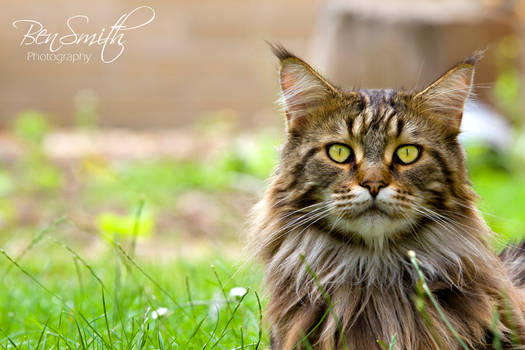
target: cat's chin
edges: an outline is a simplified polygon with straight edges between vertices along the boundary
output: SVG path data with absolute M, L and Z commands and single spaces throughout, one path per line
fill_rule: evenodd
M 347 218 L 340 218 L 334 217 L 329 219 L 330 222 L 337 231 L 345 233 L 349 235 L 359 235 L 362 240 L 371 244 L 376 245 L 393 236 L 398 235 L 410 229 L 411 222 L 405 219 L 397 218 L 393 218 L 383 211 L 377 208 L 373 208 L 365 211 L 358 216 Z

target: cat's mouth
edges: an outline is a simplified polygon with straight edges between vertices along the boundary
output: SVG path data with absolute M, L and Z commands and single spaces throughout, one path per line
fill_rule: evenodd
M 365 207 L 360 210 L 349 210 L 347 213 L 346 211 L 344 216 L 348 219 L 354 219 L 362 217 L 386 217 L 391 218 L 391 215 L 384 209 L 380 207 L 374 202 L 372 202 L 372 203 Z
M 374 203 L 373 202 L 370 206 L 360 213 L 359 212 L 359 216 L 386 216 L 390 217 L 390 215 L 385 211 L 379 207 Z
M 350 207 L 341 214 L 330 216 L 329 223 L 340 232 L 350 234 L 357 234 L 367 240 L 385 237 L 385 236 L 405 231 L 408 223 L 407 219 L 397 215 L 396 211 L 391 210 L 385 203 L 377 203 L 373 200 L 369 204 L 365 204 L 359 208 L 355 205 Z

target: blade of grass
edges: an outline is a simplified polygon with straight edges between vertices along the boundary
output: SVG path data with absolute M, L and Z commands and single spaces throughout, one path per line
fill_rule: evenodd
M 18 347 L 16 343 L 10 338 L 2 328 L 0 328 L 0 330 L 4 335 L 9 343 L 17 349 L 18 349 Z
M 321 293 L 330 310 L 334 310 L 332 301 L 330 297 L 320 282 L 317 275 L 311 268 L 307 262 L 304 254 L 300 254 L 300 258 L 305 267 L 307 271 L 313 279 L 318 289 Z M 345 338 L 340 321 L 337 315 L 332 312 L 332 315 L 337 326 L 338 331 L 340 335 L 340 338 L 343 342 L 343 348 L 348 350 L 348 345 Z
M 389 347 L 387 344 L 380 340 L 377 340 L 377 343 L 381 346 L 386 349 L 390 348 Z
M 305 335 L 293 346 L 291 350 L 295 349 L 298 346 L 304 343 L 308 345 L 308 338 L 322 323 L 326 317 L 330 312 L 331 311 L 331 307 L 329 307 L 323 314 L 322 316 L 315 326 Z
M 47 331 L 44 336 L 43 342 L 42 345 L 42 350 L 46 349 L 47 337 L 49 333 Z
M 225 325 L 221 334 L 217 340 L 212 346 L 212 349 L 216 347 L 222 338 L 223 338 L 227 331 L 229 326 L 233 319 L 241 304 L 250 291 L 248 289 L 245 294 L 241 297 L 235 307 L 231 313 L 230 317 Z
M 134 219 L 134 223 L 132 231 L 131 253 L 132 258 L 133 257 L 135 256 L 136 244 L 137 237 L 139 233 L 140 225 L 140 221 L 143 209 L 145 202 L 143 194 L 140 200 Z
M 242 325 L 240 328 L 241 348 L 245 347 L 244 346 L 244 337 Z
M 56 243 L 60 245 L 70 253 L 74 257 L 75 261 L 80 261 L 84 266 L 97 281 L 101 287 L 102 293 L 104 312 L 104 316 L 107 324 L 107 318 L 105 304 L 104 292 L 105 286 L 102 280 L 96 273 L 89 263 L 79 255 L 79 254 L 66 244 L 60 241 L 53 237 L 48 237 Z M 106 342 L 103 337 L 98 331 L 95 326 L 91 325 L 90 329 L 91 328 L 95 333 L 108 347 L 112 349 L 111 340 L 111 333 L 108 328 L 109 343 Z M 79 313 L 82 319 L 83 318 L 86 323 L 91 324 L 83 315 Z M 89 346 L 89 344 L 86 345 Z
M 80 340 L 81 347 L 85 350 L 86 349 L 86 345 L 85 345 L 81 330 L 80 329 L 78 322 L 75 317 L 74 321 L 75 321 L 76 328 L 77 328 Z
M 193 331 L 192 332 L 190 336 L 182 348 L 185 349 L 196 334 L 197 334 L 201 327 L 204 321 L 206 320 L 208 316 L 206 314 L 202 319 L 197 325 Z
M 211 267 L 218 282 L 221 290 L 221 292 L 225 300 L 226 304 L 227 307 L 230 314 L 233 312 L 230 305 L 230 301 L 225 289 L 225 286 L 219 276 L 216 270 L 214 265 L 212 263 Z M 232 330 L 234 336 L 238 337 L 238 336 L 235 330 L 233 328 Z M 246 292 L 245 295 L 247 294 Z
M 164 350 L 165 346 L 164 348 L 164 343 L 161 332 L 160 331 L 160 327 L 157 333 L 158 335 L 158 341 L 161 349 Z
M 196 323 L 196 318 L 194 310 L 192 296 L 190 288 L 189 279 L 187 275 L 185 278 L 186 291 L 188 298 L 188 302 L 190 306 L 190 311 L 193 319 Z
M 416 257 L 416 253 L 413 251 L 409 251 L 408 254 L 412 264 L 416 270 L 422 283 L 422 287 L 426 295 L 428 296 L 439 315 L 442 320 L 464 350 L 470 350 L 468 346 L 466 345 L 452 325 L 444 313 L 436 299 L 434 297 L 427 284 L 423 273 L 418 264 Z
M 147 317 L 145 321 L 146 323 L 141 333 L 140 341 L 140 345 L 139 349 L 142 349 L 146 344 L 148 338 L 149 326 L 149 322 L 147 322 Z
M 79 284 L 79 290 L 82 292 L 84 290 L 84 286 L 80 269 L 77 259 L 74 257 L 73 256 L 73 261 L 75 266 L 75 270 L 77 275 L 77 279 Z
M 231 314 L 232 310 L 230 306 L 230 302 L 225 290 L 225 288 L 216 270 L 214 265 L 211 265 L 211 268 L 217 280 L 222 294 L 224 298 L 229 312 L 230 312 Z
M 63 215 L 54 221 L 48 226 L 37 233 L 30 242 L 14 259 L 15 261 L 19 262 L 29 251 L 33 249 L 36 244 L 42 240 L 47 234 L 53 230 L 63 222 L 65 221 L 67 217 L 66 215 Z M 9 265 L 6 270 L 2 279 L 6 276 L 12 267 L 12 265 Z
M 421 315 L 425 324 L 428 328 L 432 337 L 436 343 L 439 349 L 446 349 L 445 345 L 432 324 L 432 322 L 429 314 L 425 307 L 425 292 L 422 287 L 423 281 L 419 280 L 415 287 L 416 292 L 413 296 L 412 300 L 417 310 Z
M 59 335 L 62 327 L 62 320 L 63 310 L 61 310 L 59 314 L 59 321 L 58 328 L 57 335 Z M 60 337 L 57 337 L 56 348 L 59 349 L 60 347 Z M 66 342 L 67 344 L 67 341 Z
M 498 328 L 499 320 L 499 314 L 497 310 L 493 310 L 493 315 L 491 323 L 491 328 L 494 336 L 492 344 L 494 348 L 494 350 L 502 350 L 501 336 L 500 332 Z
M 67 219 L 67 215 L 63 215 L 54 221 L 47 227 L 43 229 L 38 233 L 37 233 L 27 246 L 22 251 L 15 259 L 18 263 L 30 250 L 32 250 L 37 243 L 43 239 L 46 235 L 57 227 Z
M 389 350 L 393 350 L 397 340 L 397 334 L 393 334 L 395 335 L 392 337 L 390 342 L 389 345 L 388 345 L 382 341 L 381 340 L 377 340 L 378 344 L 379 344 L 384 348 Z
M 96 274 L 94 270 L 79 254 L 66 244 L 60 241 L 53 237 L 50 237 L 51 240 L 60 245 L 70 253 L 76 259 L 81 262 L 84 266 L 91 274 L 97 281 L 101 286 L 104 290 L 105 288 L 104 284 L 100 277 Z
M 39 337 L 38 342 L 36 346 L 37 349 L 40 345 L 42 341 L 44 334 L 47 329 L 47 326 L 49 322 L 50 318 L 51 317 L 49 317 L 46 322 Z
M 263 321 L 262 310 L 262 306 L 257 292 L 255 290 L 254 293 L 257 301 L 259 316 L 258 338 L 255 348 L 255 350 L 258 350 L 259 347 L 262 339 L 262 325 Z
M 115 271 L 113 285 L 114 308 L 113 314 L 113 318 L 118 320 L 121 326 L 120 340 L 124 339 L 127 345 L 128 349 L 130 349 L 130 340 L 128 337 L 122 316 L 120 296 L 121 286 L 121 270 L 120 265 L 121 259 L 118 255 L 118 251 L 114 248 Z M 132 327 L 134 325 L 132 321 Z
M 105 323 L 108 334 L 109 342 L 111 349 L 113 349 L 112 342 L 111 331 L 109 325 L 107 314 L 106 304 L 105 299 L 104 290 L 105 289 L 101 288 L 102 300 L 104 316 Z
M 135 330 L 135 324 L 139 322 L 136 322 L 135 317 L 131 317 L 131 322 L 132 328 L 130 336 L 128 343 L 128 349 L 134 349 L 133 347 L 135 339 L 138 335 L 140 333 L 141 327 L 138 327 L 136 331 Z
M 166 296 L 172 301 L 175 306 L 179 309 L 187 316 L 188 314 L 186 310 L 157 282 L 137 264 L 133 258 L 122 248 L 120 244 L 114 242 L 119 250 L 133 266 L 137 269 L 152 283 Z
M 61 327 L 61 320 L 62 312 L 60 312 L 59 323 L 57 330 L 50 325 L 46 323 L 46 324 L 39 322 L 42 326 L 47 324 L 47 330 L 48 328 L 51 332 L 48 331 L 46 334 L 48 334 L 57 338 L 57 343 L 55 344 L 55 348 L 60 348 L 60 344 L 59 340 L 63 339 L 66 343 L 69 341 L 75 344 L 77 348 L 79 344 L 74 341 L 73 339 L 69 339 L 61 334 L 60 333 L 59 331 Z
M 65 302 L 65 300 L 45 286 L 32 275 L 28 272 L 20 265 L 15 261 L 2 249 L 0 249 L 0 253 L 2 254 L 13 264 L 25 275 L 46 292 L 57 300 L 67 309 L 73 314 L 76 312 Z M 84 317 L 82 313 L 78 312 L 78 315 L 83 319 L 87 326 L 93 330 L 97 334 L 98 334 L 102 341 L 109 347 L 109 346 L 105 340 L 93 327 L 88 320 Z
M 202 348 L 202 350 L 205 350 L 208 345 L 211 341 L 213 337 L 214 337 L 219 325 L 220 319 L 220 311 L 219 306 L 215 305 L 215 306 L 217 309 L 217 319 L 214 328 L 207 341 Z

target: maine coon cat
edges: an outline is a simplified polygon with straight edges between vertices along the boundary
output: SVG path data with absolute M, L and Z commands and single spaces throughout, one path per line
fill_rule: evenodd
M 457 141 L 464 104 L 471 91 L 477 55 L 457 64 L 424 90 L 415 92 L 390 90 L 344 90 L 334 86 L 303 61 L 280 46 L 272 46 L 280 62 L 281 103 L 286 116 L 286 139 L 280 150 L 280 162 L 262 201 L 254 209 L 255 222 L 251 245 L 265 265 L 265 282 L 270 296 L 265 315 L 271 328 L 271 349 L 341 349 L 358 350 L 381 349 L 378 340 L 387 342 L 397 334 L 395 349 L 461 349 L 460 345 L 429 300 L 425 299 L 425 317 L 416 307 L 413 298 L 419 278 L 407 255 L 408 250 L 415 252 L 430 290 L 453 327 L 470 349 L 492 349 L 493 339 L 501 338 L 503 349 L 524 348 L 516 343 L 525 344 L 525 259 L 519 248 L 508 249 L 499 258 L 488 243 L 492 234 L 475 207 L 476 196 L 470 185 L 465 168 L 463 151 Z

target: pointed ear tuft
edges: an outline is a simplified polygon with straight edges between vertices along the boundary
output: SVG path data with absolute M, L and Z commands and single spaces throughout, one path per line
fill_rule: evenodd
M 273 52 L 280 59 L 280 78 L 281 96 L 279 103 L 285 112 L 287 117 L 288 129 L 291 130 L 305 123 L 308 115 L 315 111 L 315 109 L 333 98 L 341 95 L 340 91 L 322 77 L 311 67 L 306 63 L 291 53 L 279 44 L 273 45 L 270 44 Z
M 267 42 L 275 56 L 281 61 L 282 61 L 288 58 L 297 58 L 296 56 L 286 49 L 283 45 L 279 43 L 275 43 Z
M 478 50 L 474 52 L 471 56 L 463 61 L 463 63 L 468 64 L 475 66 L 484 56 L 486 51 L 486 49 L 482 50 Z
M 479 50 L 469 58 L 457 64 L 424 90 L 418 93 L 414 98 L 418 112 L 426 116 L 429 116 L 444 124 L 454 132 L 459 132 L 463 111 L 464 105 L 471 93 L 473 82 L 475 64 L 481 59 L 483 52 Z

